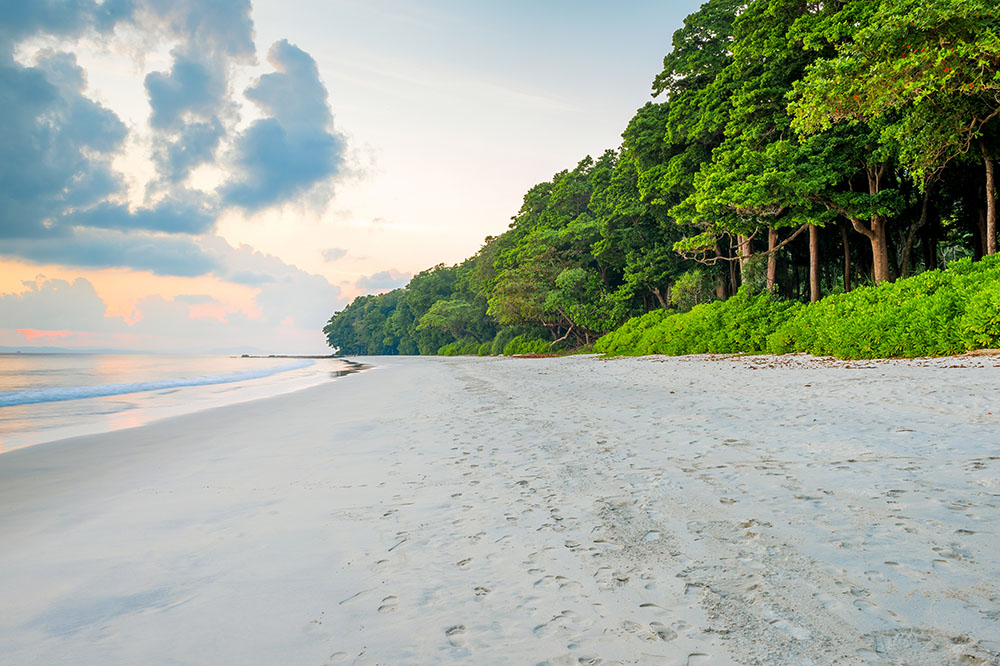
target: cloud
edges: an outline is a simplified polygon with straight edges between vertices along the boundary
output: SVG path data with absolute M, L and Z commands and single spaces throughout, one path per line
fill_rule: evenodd
M 233 248 L 221 238 L 213 238 L 206 241 L 205 249 L 213 254 L 221 267 L 215 273 L 226 280 L 261 288 L 255 300 L 264 319 L 274 325 L 290 319 L 296 327 L 319 331 L 335 310 L 347 304 L 339 287 L 332 285 L 322 276 L 309 273 L 282 261 L 275 256 L 260 252 L 247 245 Z
M 82 268 L 120 267 L 172 276 L 211 275 L 256 289 L 261 316 L 252 327 L 260 336 L 287 325 L 318 331 L 331 312 L 345 304 L 340 289 L 323 278 L 246 247 L 234 248 L 212 234 L 220 213 L 230 206 L 254 211 L 304 196 L 328 198 L 330 181 L 344 170 L 346 139 L 335 130 L 327 92 L 312 56 L 283 39 L 273 45 L 267 58 L 275 70 L 260 77 L 243 93 L 264 115 L 237 134 L 238 113 L 232 84 L 235 67 L 256 61 L 250 0 L 34 0 L 0 3 L 0 169 L 0 255 Z M 142 83 L 150 106 L 149 127 L 156 177 L 146 185 L 145 201 L 132 201 L 125 177 L 111 167 L 130 142 L 129 129 L 114 111 L 88 97 L 87 77 L 73 53 L 50 49 L 14 53 L 28 38 L 49 37 L 29 44 L 59 43 L 71 51 L 76 37 L 106 35 L 123 22 L 153 43 L 172 42 L 170 66 L 147 75 Z M 187 182 L 192 170 L 207 163 L 230 168 L 231 178 L 212 194 L 193 190 Z M 74 285 L 36 286 L 23 294 L 8 296 L 39 304 L 71 289 L 86 290 Z M 149 316 L 195 305 L 190 296 L 167 301 L 148 301 Z M 100 299 L 82 299 L 91 320 L 78 313 L 69 318 L 81 323 L 101 321 L 105 310 Z M 27 321 L 16 325 L 36 331 L 83 331 L 77 324 Z M 13 319 L 32 320 L 27 309 Z
M 52 341 L 64 332 L 73 333 L 62 337 L 69 343 L 91 346 L 118 345 L 123 335 L 130 336 L 129 346 L 138 348 L 205 351 L 222 348 L 254 347 L 289 352 L 298 350 L 317 351 L 324 348 L 321 327 L 334 312 L 343 308 L 347 302 L 340 290 L 321 276 L 308 273 L 277 258 L 244 245 L 234 249 L 219 237 L 208 237 L 201 249 L 216 267 L 215 274 L 231 281 L 235 273 L 242 271 L 266 278 L 255 297 L 256 312 L 253 317 L 242 311 L 227 311 L 226 304 L 211 294 L 181 294 L 171 299 L 158 295 L 147 296 L 136 303 L 129 325 L 120 317 L 108 317 L 106 305 L 88 280 L 80 278 L 71 283 L 39 276 L 34 282 L 25 282 L 22 292 L 0 295 L 0 332 L 9 340 L 13 330 L 23 330 L 18 339 L 23 340 L 27 335 L 37 342 Z M 210 317 L 198 312 L 198 306 L 217 306 Z M 100 334 L 101 338 L 80 338 L 82 332 Z
M 144 82 L 151 110 L 150 124 L 154 132 L 154 158 L 160 177 L 157 187 L 168 189 L 184 182 L 194 167 L 214 160 L 218 147 L 227 134 L 227 126 L 235 121 L 235 106 L 229 96 L 231 68 L 234 63 L 252 63 L 254 53 L 250 0 L 217 0 L 211 3 L 188 1 L 147 0 L 153 17 L 152 24 L 182 40 L 181 44 L 170 52 L 173 59 L 170 71 L 148 73 Z
M 126 330 L 126 324 L 121 318 L 107 316 L 105 303 L 97 294 L 90 282 L 82 278 L 78 278 L 71 283 L 59 279 L 43 280 L 23 283 L 26 289 L 20 293 L 0 294 L 0 321 L 14 327 L 36 331 L 63 331 L 112 332 Z
M 216 304 L 220 302 L 210 295 L 204 294 L 182 294 L 175 296 L 173 300 L 190 305 Z
M 238 56 L 252 56 L 254 51 L 254 28 L 251 16 L 251 0 L 213 0 L 209 2 L 202 0 L 144 0 L 144 7 L 155 16 L 158 24 L 175 37 L 183 38 L 188 43 L 200 49 Z
M 269 275 L 247 271 L 235 271 L 230 273 L 226 277 L 231 282 L 247 286 L 260 286 L 274 281 L 273 278 Z
M 344 248 L 330 248 L 322 250 L 322 258 L 327 262 L 334 262 L 346 256 L 348 252 L 348 250 Z
M 169 197 L 159 202 L 155 207 L 132 210 L 125 204 L 105 202 L 85 210 L 68 214 L 60 221 L 73 226 L 81 226 L 102 229 L 137 230 L 155 231 L 171 233 L 201 234 L 208 231 L 214 226 L 217 212 L 208 198 L 190 194 L 181 193 L 179 197 Z
M 405 286 L 413 275 L 409 273 L 402 273 L 391 268 L 390 270 L 378 272 L 368 276 L 363 276 L 357 280 L 353 285 L 360 289 L 374 291 L 386 291 Z
M 344 169 L 346 144 L 345 138 L 334 130 L 326 89 L 320 79 L 316 64 L 310 55 L 283 39 L 271 47 L 267 59 L 277 71 L 262 76 L 245 92 L 245 96 L 268 116 L 254 122 L 236 139 L 232 159 L 238 177 L 223 186 L 221 193 L 225 203 L 254 211 L 285 202 L 309 191 L 340 173 Z
M 166 236 L 143 233 L 126 233 L 111 230 L 77 229 L 42 238 L 9 239 L 0 245 L 0 255 L 19 257 L 43 263 L 93 268 L 122 267 L 150 271 L 158 275 L 181 276 L 195 276 L 204 275 L 219 267 L 216 258 L 203 250 L 194 238 L 183 236 Z
M 69 2 L 62 0 L 33 0 L 29 2 L 7 2 L 0 4 L 0 48 L 7 48 L 16 41 L 40 33 L 64 37 L 79 34 L 88 30 L 109 31 L 119 22 L 130 19 L 134 12 L 134 0 L 107 0 L 100 2 L 93 0 L 76 0 Z
M 72 54 L 42 51 L 33 66 L 24 67 L 0 55 L 0 99 L 6 100 L 0 107 L 0 121 L 5 129 L 0 134 L 0 237 L 34 237 L 46 234 L 55 219 L 71 210 L 96 204 L 122 189 L 121 180 L 111 171 L 110 160 L 126 137 L 127 129 L 115 113 L 84 96 L 85 76 Z

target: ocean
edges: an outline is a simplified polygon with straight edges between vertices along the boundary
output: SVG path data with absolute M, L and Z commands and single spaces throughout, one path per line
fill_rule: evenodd
M 0 453 L 66 437 L 104 432 L 141 425 L 157 419 L 294 391 L 332 380 L 350 370 L 351 365 L 339 359 L 320 359 L 164 354 L 44 353 L 0 354 Z

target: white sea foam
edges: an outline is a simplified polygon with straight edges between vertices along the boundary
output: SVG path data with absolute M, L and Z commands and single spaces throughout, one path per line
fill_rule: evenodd
M 301 360 L 279 366 L 228 374 L 167 379 L 163 380 L 83 386 L 61 387 L 0 392 L 0 407 L 11 406 L 109 396 L 174 388 L 231 383 L 266 377 L 281 373 L 308 367 L 315 363 L 310 360 Z

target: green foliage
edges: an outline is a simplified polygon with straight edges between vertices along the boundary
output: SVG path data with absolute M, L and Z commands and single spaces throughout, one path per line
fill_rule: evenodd
M 975 262 L 963 258 L 944 270 L 929 271 L 898 282 L 858 288 L 851 292 L 832 295 L 809 305 L 780 300 L 742 290 L 730 300 L 695 306 L 689 313 L 650 313 L 626 322 L 621 328 L 601 338 L 595 345 L 595 352 L 616 355 L 722 353 L 775 353 L 806 352 L 820 356 L 829 355 L 847 359 L 949 355 L 967 350 L 1000 345 L 1000 254 Z
M 796 86 L 798 98 L 791 108 L 797 129 L 808 132 L 826 129 L 839 121 L 858 122 L 878 121 L 883 141 L 897 145 L 899 158 L 920 183 L 941 170 L 951 160 L 968 151 L 970 142 L 979 138 L 986 123 L 1000 108 L 1000 15 L 993 0 L 886 0 L 876 3 L 853 0 L 831 17 L 827 27 L 840 24 L 836 55 L 816 62 Z
M 404 289 L 357 298 L 323 327 L 329 344 L 349 354 L 468 354 L 539 353 L 557 346 L 581 350 L 600 337 L 595 348 L 606 353 L 671 353 L 802 350 L 853 357 L 942 353 L 995 343 L 999 303 L 987 268 L 952 260 L 981 256 L 989 245 L 986 170 L 970 175 L 976 161 L 988 167 L 1000 139 L 1000 16 L 991 0 L 839 0 L 818 3 L 792 0 L 707 0 L 673 36 L 673 45 L 652 85 L 656 99 L 639 109 L 623 131 L 621 149 L 586 158 L 529 189 L 506 232 L 487 238 L 477 254 L 457 266 L 439 265 L 417 274 Z M 804 308 L 795 302 L 809 285 L 809 264 L 814 261 L 829 293 L 874 279 L 884 285 L 835 296 Z M 890 281 L 949 261 L 951 270 L 892 285 Z M 811 224 L 814 253 L 786 230 Z M 781 244 L 767 259 L 762 255 L 764 241 Z M 980 276 L 978 286 L 957 278 L 966 273 Z
M 498 356 L 504 354 L 504 350 L 508 343 L 516 337 L 523 333 L 522 329 L 515 327 L 501 328 L 494 338 L 491 343 L 490 355 Z
M 437 355 L 444 356 L 473 355 L 479 355 L 480 344 L 476 341 L 472 339 L 462 339 L 444 345 L 437 350 Z
M 454 299 L 450 300 L 439 300 L 434 303 L 427 312 L 420 317 L 416 330 L 418 331 L 438 329 L 446 331 L 454 336 L 467 335 L 478 339 L 477 335 L 470 329 L 476 328 L 477 321 L 481 319 L 481 315 L 474 306 L 464 300 Z
M 639 351 L 646 345 L 640 345 L 640 341 L 648 331 L 653 329 L 670 316 L 674 315 L 674 310 L 660 310 L 652 311 L 640 316 L 628 320 L 618 329 L 602 337 L 596 341 L 593 348 L 595 353 L 618 355 L 640 355 L 647 352 Z
M 514 338 L 506 344 L 503 350 L 503 354 L 507 356 L 515 355 L 534 354 L 548 353 L 553 351 L 551 345 L 543 340 L 533 338 L 529 335 L 522 334 Z
M 713 301 L 715 297 L 712 278 L 704 268 L 698 268 L 686 272 L 679 277 L 672 287 L 669 302 L 681 312 L 687 311 L 700 304 Z
M 601 338 L 595 346 L 595 351 L 618 355 L 726 353 L 759 353 L 765 351 L 767 338 L 784 319 L 789 311 L 801 307 L 798 303 L 777 301 L 765 294 L 756 295 L 743 288 L 737 295 L 725 301 L 697 305 L 688 312 L 656 317 L 647 314 L 637 325 Z

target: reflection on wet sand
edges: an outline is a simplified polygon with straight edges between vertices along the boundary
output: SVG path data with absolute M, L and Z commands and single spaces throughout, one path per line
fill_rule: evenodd
M 331 377 L 337 378 L 363 371 L 371 367 L 370 365 L 352 361 L 345 359 L 339 359 L 341 363 L 345 364 L 348 368 L 331 372 Z
M 331 356 L 314 357 L 303 361 L 304 367 L 261 377 L 225 383 L 142 389 L 152 379 L 168 382 L 172 376 L 200 379 L 237 377 L 273 365 L 273 360 L 248 361 L 239 357 L 222 357 L 133 355 L 121 358 L 110 355 L 63 354 L 59 355 L 34 355 L 29 359 L 0 357 L 0 398 L 5 388 L 9 391 L 52 389 L 76 392 L 80 397 L 0 406 L 0 453 L 59 439 L 135 427 L 157 419 L 270 396 L 311 387 L 368 369 L 369 365 Z M 111 396 L 87 394 L 115 385 L 140 389 Z M 270 359 L 293 357 L 275 356 Z

